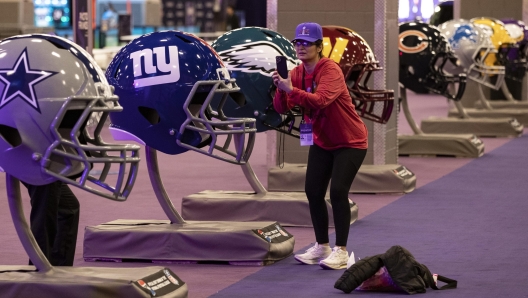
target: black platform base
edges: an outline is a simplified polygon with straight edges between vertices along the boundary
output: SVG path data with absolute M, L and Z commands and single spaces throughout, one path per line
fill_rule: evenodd
M 363 164 L 359 170 L 355 178 L 351 187 L 350 192 L 355 193 L 408 193 L 414 190 L 416 186 L 416 176 L 404 166 L 396 164 L 378 165 L 367 165 Z M 300 164 L 284 164 L 283 168 L 277 167 L 271 168 L 268 172 L 268 190 L 280 192 L 303 192 L 305 179 L 306 165 Z
M 513 108 L 491 109 L 493 110 L 485 109 L 469 108 L 465 108 L 466 114 L 473 118 L 490 118 L 494 119 L 501 118 L 514 118 L 520 123 L 524 125 L 528 125 L 528 109 Z M 457 117 L 460 115 L 457 109 L 451 109 L 448 113 L 448 117 Z
M 513 118 L 498 118 L 494 119 L 484 118 L 466 118 L 462 119 L 458 118 L 447 118 L 431 117 L 421 121 L 421 129 L 424 133 L 441 134 L 473 134 L 479 137 L 517 137 L 523 134 L 523 125 Z
M 488 101 L 490 106 L 494 109 L 521 109 L 528 110 L 528 101 L 516 101 L 498 100 L 494 100 L 492 101 Z M 482 102 L 478 101 L 476 102 L 475 103 L 475 108 L 479 109 L 483 108 Z
M 182 202 L 182 217 L 187 220 L 207 220 L 230 221 L 267 221 L 274 220 L 279 222 L 284 226 L 312 227 L 312 223 L 309 208 L 308 201 L 304 192 L 268 192 L 264 194 L 255 194 L 254 192 L 216 191 L 211 191 L 207 190 L 198 193 L 183 197 Z M 350 203 L 351 219 L 351 224 L 357 220 L 358 216 L 358 205 L 351 201 Z M 333 221 L 332 208 L 327 195 L 327 207 L 329 218 L 329 225 L 333 227 Z
M 183 298 L 188 296 L 188 289 L 186 284 L 167 268 L 159 267 L 125 268 L 79 267 L 54 267 L 46 273 L 37 272 L 34 266 L 5 266 L 0 266 L 0 297 L 5 298 L 51 298 L 64 297 L 87 298 L 113 298 L 117 297 L 140 298 L 159 296 L 171 298 Z
M 470 134 L 420 134 L 418 135 L 398 135 L 398 141 L 399 149 L 398 154 L 401 156 L 423 156 L 446 157 L 459 157 L 476 158 L 482 156 L 484 153 L 484 143 L 474 135 Z
M 250 263 L 254 265 L 266 265 L 283 259 L 292 254 L 295 241 L 293 236 L 289 233 L 277 222 L 231 222 L 209 221 L 189 221 L 184 224 L 172 224 L 167 220 L 124 220 L 120 219 L 96 226 L 88 226 L 85 231 L 83 256 L 86 261 L 121 261 L 125 260 L 134 261 L 173 262 L 191 261 L 196 262 L 200 261 L 239 262 Z

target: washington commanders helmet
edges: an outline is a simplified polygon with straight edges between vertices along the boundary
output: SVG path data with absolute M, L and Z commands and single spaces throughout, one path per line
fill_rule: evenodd
M 258 132 L 274 129 L 283 133 L 298 137 L 298 125 L 295 121 L 295 116 L 300 116 L 296 109 L 288 111 L 285 118 L 275 111 L 273 107 L 273 99 L 276 88 L 272 81 L 271 74 L 276 68 L 276 56 L 286 56 L 288 69 L 295 67 L 298 63 L 295 51 L 290 41 L 280 34 L 267 28 L 253 27 L 244 27 L 227 32 L 215 40 L 211 45 L 216 50 L 240 88 L 240 91 L 229 93 L 229 99 L 224 106 L 224 112 L 231 116 L 256 118 L 256 127 Z
M 343 73 L 351 96 L 354 102 L 356 110 L 361 117 L 379 123 L 386 123 L 389 119 L 392 112 L 394 101 L 394 94 L 393 90 L 376 90 L 370 89 L 367 85 L 373 71 L 382 70 L 371 49 L 367 42 L 358 34 L 352 30 L 344 27 L 334 26 L 323 26 L 323 55 L 333 60 L 338 63 Z
M 463 69 L 456 64 L 459 63 L 448 42 L 444 35 L 434 26 L 421 22 L 406 22 L 399 25 L 399 62 L 400 66 L 399 75 L 399 82 L 406 88 L 415 92 L 420 93 L 433 92 L 444 96 L 453 100 L 460 100 L 464 92 L 466 83 L 466 76 Z
M 523 21 L 512 19 L 502 19 L 504 26 L 510 35 L 516 42 L 517 46 L 518 46 L 516 51 L 510 51 L 506 54 L 509 61 L 513 61 L 515 63 L 508 63 L 506 66 L 506 77 L 513 80 L 518 81 L 522 81 L 525 75 L 528 68 L 528 28 Z
M 224 114 L 223 107 L 227 100 L 228 93 L 240 91 L 216 52 L 206 42 L 191 34 L 178 31 L 165 31 L 147 34 L 137 38 L 122 48 L 113 59 L 105 73 L 110 84 L 115 87 L 115 92 L 120 98 L 120 103 L 124 109 L 123 113 L 111 115 L 111 124 L 110 129 L 115 139 L 136 141 L 167 154 L 178 154 L 191 150 L 228 162 L 238 164 L 245 163 L 252 152 L 256 130 L 254 118 L 241 118 L 229 117 Z M 211 104 L 214 96 L 221 96 L 214 108 Z M 233 139 L 235 144 L 235 150 L 228 148 Z
M 446 36 L 453 50 L 466 72 L 468 78 L 488 87 L 496 90 L 500 88 L 504 80 L 505 71 L 505 67 L 501 65 L 490 65 L 488 58 L 490 55 L 494 55 L 497 51 L 493 45 L 489 36 L 485 31 L 471 22 L 463 19 L 453 20 L 443 23 L 439 27 L 440 32 Z
M 90 55 L 77 45 L 68 40 L 55 36 L 39 34 L 27 34 L 4 39 L 0 43 L 0 167 L 13 177 L 33 185 L 43 185 L 59 180 L 106 198 L 123 201 L 129 195 L 135 180 L 139 163 L 139 146 L 135 145 L 105 143 L 100 134 L 109 113 L 121 112 L 122 108 L 102 72 Z M 100 113 L 100 120 L 91 134 L 86 126 L 87 122 L 94 113 Z M 111 184 L 105 180 L 112 165 L 119 167 L 116 180 Z M 90 171 L 93 167 L 95 171 L 101 165 L 99 176 Z M 128 177 L 124 176 L 128 170 Z

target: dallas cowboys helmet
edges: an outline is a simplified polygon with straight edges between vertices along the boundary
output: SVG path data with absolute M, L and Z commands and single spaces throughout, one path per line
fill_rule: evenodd
M 254 118 L 243 118 L 229 117 L 224 114 L 223 108 L 229 94 L 240 90 L 217 54 L 207 43 L 191 34 L 177 31 L 164 31 L 144 35 L 130 42 L 117 53 L 106 71 L 106 77 L 115 90 L 124 109 L 123 113 L 112 114 L 110 129 L 115 139 L 126 140 L 133 140 L 167 154 L 175 155 L 191 150 L 228 162 L 238 164 L 247 162 L 252 150 L 256 131 Z M 211 102 L 216 95 L 220 97 L 213 109 Z M 235 151 L 228 149 L 232 139 L 235 144 Z
M 439 27 L 440 32 L 445 35 L 460 62 L 461 66 L 465 68 L 467 77 L 481 84 L 496 90 L 500 88 L 504 80 L 505 71 L 505 67 L 500 65 L 489 65 L 487 58 L 497 52 L 488 34 L 482 29 L 469 21 L 462 19 L 457 20 L 453 20 L 443 23 Z
M 84 50 L 68 40 L 54 36 L 39 34 L 31 34 L 11 37 L 0 42 L 0 167 L 14 177 L 32 185 L 43 185 L 59 180 L 104 197 L 115 200 L 125 200 L 133 186 L 139 163 L 139 146 L 135 145 L 105 143 L 100 134 L 109 113 L 123 110 L 101 70 Z M 94 113 L 100 113 L 101 117 L 92 134 L 87 130 L 86 123 Z M 112 184 L 106 181 L 107 175 L 112 165 L 119 166 L 119 171 Z M 90 171 L 92 167 L 101 173 L 97 177 Z M 73 177 L 80 177 L 77 182 Z M 128 170 L 128 177 L 124 176 Z
M 227 32 L 215 40 L 211 45 L 218 53 L 226 66 L 231 72 L 241 90 L 229 94 L 229 98 L 224 107 L 225 113 L 231 116 L 246 117 L 253 117 L 257 119 L 256 126 L 258 132 L 274 129 L 286 134 L 298 136 L 298 125 L 295 127 L 295 111 L 290 110 L 284 120 L 273 108 L 273 98 L 276 88 L 271 79 L 271 73 L 276 69 L 276 56 L 286 56 L 288 69 L 292 69 L 298 62 L 294 49 L 290 41 L 280 34 L 267 28 L 253 27 L 244 27 Z
M 432 92 L 442 95 L 453 100 L 460 100 L 464 92 L 466 83 L 466 78 L 464 70 L 457 65 L 458 61 L 447 40 L 443 34 L 434 26 L 418 21 L 399 23 L 399 61 L 400 65 L 399 78 L 399 82 L 406 88 L 415 92 L 421 93 Z

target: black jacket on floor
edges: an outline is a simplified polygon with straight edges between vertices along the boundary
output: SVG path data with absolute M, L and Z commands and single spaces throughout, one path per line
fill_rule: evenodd
M 346 293 L 350 293 L 366 280 L 375 274 L 381 267 L 385 266 L 395 284 L 404 292 L 408 294 L 425 293 L 427 288 L 441 289 L 456 288 L 457 281 L 438 275 L 438 280 L 447 283 L 447 284 L 440 288 L 436 286 L 432 275 L 426 266 L 417 262 L 413 255 L 406 249 L 400 246 L 393 246 L 385 253 L 365 258 L 360 260 L 345 271 L 341 277 L 336 282 L 334 287 L 343 291 Z

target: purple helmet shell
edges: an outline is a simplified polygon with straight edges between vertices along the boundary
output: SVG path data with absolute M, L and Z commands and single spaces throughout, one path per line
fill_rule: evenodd
M 501 20 L 504 24 L 505 27 L 512 38 L 517 41 L 518 50 L 513 51 L 509 51 L 507 54 L 509 61 L 514 61 L 517 62 L 506 66 L 506 76 L 511 79 L 518 81 L 522 80 L 524 76 L 527 69 L 527 65 L 528 43 L 528 28 L 523 21 L 509 18 L 507 19 L 503 19 Z

